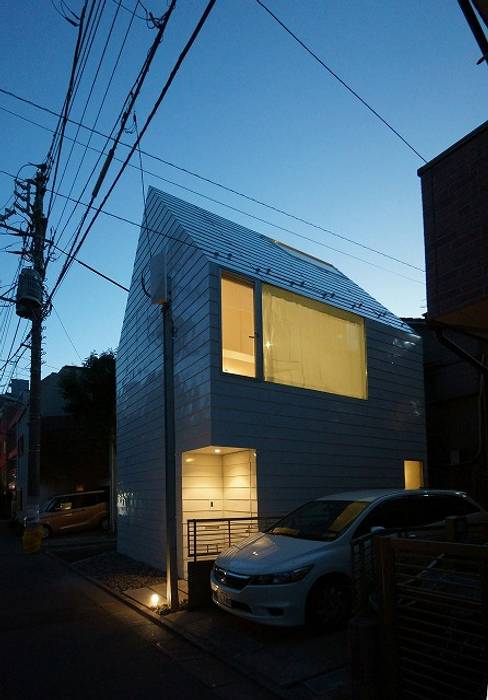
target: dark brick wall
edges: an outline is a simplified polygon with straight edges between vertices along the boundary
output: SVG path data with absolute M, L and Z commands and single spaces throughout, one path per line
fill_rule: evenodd
M 429 486 L 433 488 L 450 488 L 464 490 L 488 507 L 488 492 L 486 428 L 486 388 L 480 372 L 469 363 L 453 353 L 438 340 L 434 331 L 427 326 L 424 319 L 404 319 L 423 339 L 424 374 Z M 488 340 L 477 339 L 449 331 L 449 338 L 461 346 L 475 358 L 486 361 L 488 354 Z
M 476 130 L 419 170 L 422 184 L 427 282 L 427 301 L 429 314 L 435 319 L 462 310 L 488 299 L 488 121 Z

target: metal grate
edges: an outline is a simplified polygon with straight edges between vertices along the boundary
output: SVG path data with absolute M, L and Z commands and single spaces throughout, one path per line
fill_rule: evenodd
M 226 549 L 241 542 L 248 537 L 259 532 L 270 528 L 280 518 L 276 516 L 258 516 L 254 517 L 212 519 L 191 519 L 187 521 L 187 559 L 195 562 L 199 559 L 205 559 L 214 558 Z
M 386 538 L 381 542 L 382 578 L 382 618 L 391 631 L 390 662 L 395 671 L 394 685 L 399 698 L 425 700 L 440 698 L 447 700 L 485 700 L 488 677 L 488 577 L 488 547 L 453 543 Z

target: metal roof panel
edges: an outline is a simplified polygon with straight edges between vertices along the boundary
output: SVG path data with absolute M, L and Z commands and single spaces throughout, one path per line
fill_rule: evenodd
M 269 237 L 174 196 L 151 187 L 150 195 L 157 198 L 171 213 L 200 250 L 211 260 L 230 270 L 253 277 L 265 282 L 319 301 L 323 301 L 330 305 L 408 332 L 412 332 L 409 326 L 331 264 Z

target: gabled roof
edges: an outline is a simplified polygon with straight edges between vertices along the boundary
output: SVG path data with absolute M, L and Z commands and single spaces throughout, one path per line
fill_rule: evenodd
M 253 277 L 265 282 L 302 295 L 406 331 L 411 331 L 407 324 L 397 317 L 341 272 L 335 266 L 273 239 L 171 195 L 151 187 L 149 196 L 157 198 L 170 212 L 199 249 L 212 261 L 227 269 Z

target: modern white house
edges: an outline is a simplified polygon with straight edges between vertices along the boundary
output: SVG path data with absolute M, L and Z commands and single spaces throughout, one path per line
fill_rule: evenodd
M 165 540 L 165 442 L 163 320 L 160 307 L 152 303 L 148 293 L 158 265 L 169 282 L 174 330 L 174 406 L 180 563 L 185 555 L 186 521 L 190 518 L 231 518 L 282 514 L 310 499 L 340 490 L 360 488 L 415 487 L 423 484 L 425 456 L 422 350 L 420 338 L 408 326 L 330 264 L 168 194 L 150 188 L 138 245 L 117 358 L 118 551 L 163 569 Z

